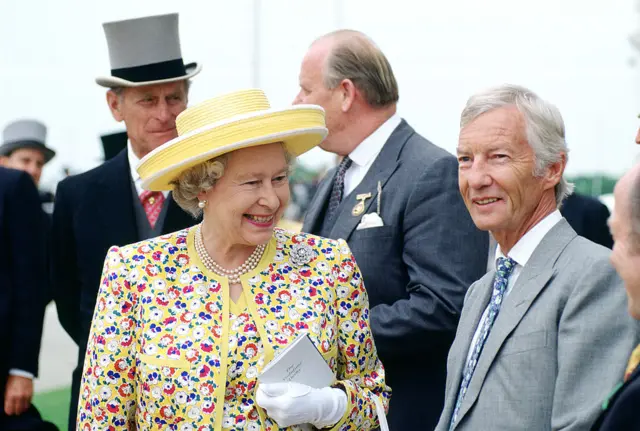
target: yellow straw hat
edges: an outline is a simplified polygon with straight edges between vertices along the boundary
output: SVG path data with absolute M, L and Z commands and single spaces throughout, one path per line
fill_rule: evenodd
M 260 89 L 239 91 L 207 100 L 184 111 L 176 118 L 178 137 L 157 148 L 142 159 L 137 167 L 144 189 L 155 191 L 172 190 L 172 183 L 182 172 L 207 160 L 238 149 L 278 142 L 283 142 L 287 151 L 294 156 L 302 154 L 321 143 L 327 134 L 324 110 L 317 105 L 296 105 L 281 109 L 272 109 L 266 96 Z

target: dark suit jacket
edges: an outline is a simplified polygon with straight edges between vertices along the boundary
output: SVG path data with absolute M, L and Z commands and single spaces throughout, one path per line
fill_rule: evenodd
M 42 291 L 47 282 L 46 256 L 44 243 L 45 239 L 45 229 L 37 190 L 29 174 L 10 169 L 0 168 L 0 344 L 3 352 L 0 356 L 0 374 L 6 375 L 9 369 L 15 368 L 30 372 L 37 376 L 44 307 L 42 299 Z
M 130 170 L 126 148 L 116 156 L 98 167 L 82 174 L 66 178 L 58 185 L 54 210 L 51 241 L 52 245 L 51 268 L 54 296 L 60 322 L 65 330 L 79 346 L 79 363 L 72 392 L 72 411 L 75 411 L 75 403 L 81 370 L 104 261 L 108 249 L 113 245 L 125 245 L 143 240 L 138 235 L 134 209 Z M 171 199 L 164 223 L 162 233 L 170 233 L 197 223 Z
M 371 325 L 377 349 L 386 371 L 387 382 L 392 388 L 389 424 L 392 430 L 429 430 L 435 427 L 443 406 L 447 353 L 454 337 L 467 287 L 485 273 L 488 235 L 476 229 L 459 194 L 456 158 L 419 135 L 403 120 L 390 137 L 363 180 L 352 193 L 345 197 L 329 237 L 346 239 L 362 271 L 371 306 Z M 323 181 L 310 205 L 303 227 L 304 232 L 319 233 L 322 227 L 325 205 L 329 197 L 335 174 L 335 168 Z M 370 192 L 372 196 L 366 203 L 366 213 L 376 212 L 377 182 L 382 186 L 381 213 L 385 226 L 356 230 L 362 216 L 352 216 L 357 194 Z
M 606 407 L 596 422 L 592 430 L 607 431 L 633 431 L 640 430 L 640 367 L 638 367 L 629 378 L 606 402 Z
M 4 411 L 4 387 L 9 370 L 15 368 L 37 375 L 41 336 L 44 312 L 43 291 L 47 282 L 45 231 L 38 193 L 32 178 L 26 173 L 10 169 L 0 168 L 0 344 L 2 352 L 0 356 L 0 412 Z
M 565 218 L 578 235 L 582 236 L 596 243 L 611 249 L 613 246 L 613 239 L 607 224 L 610 213 L 607 206 L 595 198 L 581 194 L 573 193 L 565 199 L 560 211 Z

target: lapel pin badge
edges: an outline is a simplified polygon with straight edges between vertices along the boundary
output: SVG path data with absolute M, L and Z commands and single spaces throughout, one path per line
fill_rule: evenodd
M 372 195 L 369 191 L 369 193 L 359 194 L 355 197 L 358 201 L 358 203 L 353 207 L 352 211 L 352 215 L 355 216 L 359 216 L 363 214 L 365 210 L 365 204 L 366 200 L 372 197 Z
M 356 229 L 356 230 L 360 230 L 368 228 L 385 226 L 380 214 L 381 208 L 381 197 L 382 191 L 381 187 L 381 183 L 379 180 L 377 190 L 377 211 L 375 212 L 366 214 L 362 217 L 360 222 Z M 364 202 L 363 204 L 363 211 L 364 209 Z

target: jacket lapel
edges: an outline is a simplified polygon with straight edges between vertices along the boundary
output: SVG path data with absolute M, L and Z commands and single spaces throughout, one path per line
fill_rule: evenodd
M 96 184 L 97 191 L 88 195 L 93 199 L 91 205 L 94 209 L 95 220 L 96 225 L 101 225 L 104 233 L 101 237 L 109 239 L 111 245 L 126 245 L 139 241 L 133 205 L 133 196 L 129 166 L 126 150 L 122 150 L 119 154 L 109 161 L 109 165 L 105 167 L 106 172 Z
M 329 199 L 334 178 L 337 172 L 337 168 L 332 168 L 327 174 L 320 184 L 309 206 L 306 214 L 304 220 L 302 231 L 313 234 L 318 234 L 322 228 L 322 222 L 321 217 L 323 214 L 323 209 Z
M 399 158 L 400 152 L 411 135 L 416 133 L 403 119 L 387 140 L 362 181 L 351 193 L 344 198 L 331 231 L 330 237 L 335 239 L 340 238 L 347 240 L 356 228 L 364 214 L 376 211 L 378 194 L 377 190 L 379 181 L 382 188 L 400 165 Z M 352 215 L 352 210 L 358 202 L 357 196 L 364 193 L 371 193 L 371 198 L 365 202 L 365 209 L 363 213 L 357 216 Z M 384 222 L 384 214 L 380 214 L 380 215 Z M 384 193 L 380 200 L 384 201 Z
M 444 411 L 449 421 L 454 408 L 462 378 L 463 371 L 466 364 L 469 350 L 474 333 L 487 306 L 491 297 L 494 274 L 494 271 L 490 271 L 474 285 L 469 295 L 465 300 L 465 304 L 468 304 L 468 309 L 464 310 L 459 323 L 459 328 L 456 335 L 456 339 L 449 354 L 449 365 L 447 371 L 453 378 L 447 380 L 446 392 L 448 401 Z
M 547 234 L 538 246 L 522 271 L 512 291 L 505 299 L 481 354 L 458 417 L 458 423 L 474 404 L 480 392 L 485 379 L 503 344 L 515 329 L 530 308 L 536 298 L 553 278 L 556 271 L 555 262 L 566 246 L 577 235 L 563 218 Z M 477 327 L 471 329 L 471 337 Z M 489 300 L 484 303 L 485 308 Z
M 378 194 L 377 190 L 378 180 L 382 188 L 400 164 L 394 161 L 391 165 L 387 160 L 378 158 L 361 183 L 343 200 L 331 231 L 330 237 L 336 239 L 340 238 L 348 240 L 352 233 L 356 228 L 364 214 L 376 211 L 376 205 Z M 362 193 L 371 193 L 371 198 L 366 200 L 365 207 L 365 211 L 356 217 L 352 214 L 352 210 L 359 201 L 355 198 Z M 378 167 L 374 170 L 376 162 L 380 162 Z M 384 214 L 379 214 L 384 219 Z M 384 195 L 380 198 L 384 199 Z

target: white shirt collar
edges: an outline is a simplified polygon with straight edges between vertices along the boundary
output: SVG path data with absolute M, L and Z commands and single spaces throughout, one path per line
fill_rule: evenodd
M 363 167 L 369 165 L 376 157 L 380 152 L 388 139 L 393 132 L 401 122 L 401 117 L 395 112 L 391 117 L 382 124 L 372 133 L 366 138 L 349 154 L 349 158 L 357 165 Z
M 523 267 L 525 266 L 537 247 L 546 235 L 562 218 L 560 211 L 556 209 L 540 221 L 523 236 L 513 247 L 508 254 L 518 264 Z M 502 253 L 499 243 L 496 248 L 496 260 L 501 257 L 507 257 Z
M 127 152 L 128 160 L 130 168 L 130 174 L 135 186 L 138 196 L 140 196 L 144 190 L 142 186 L 142 181 L 136 169 L 137 166 L 140 160 L 133 151 L 132 146 L 130 141 L 128 139 L 127 144 Z M 170 192 L 166 191 L 162 191 L 166 199 Z
M 139 159 L 134 152 L 131 143 L 128 139 L 127 144 L 127 150 L 128 160 L 130 168 L 131 177 L 136 184 L 140 181 L 140 177 L 136 169 L 137 164 L 139 163 Z

